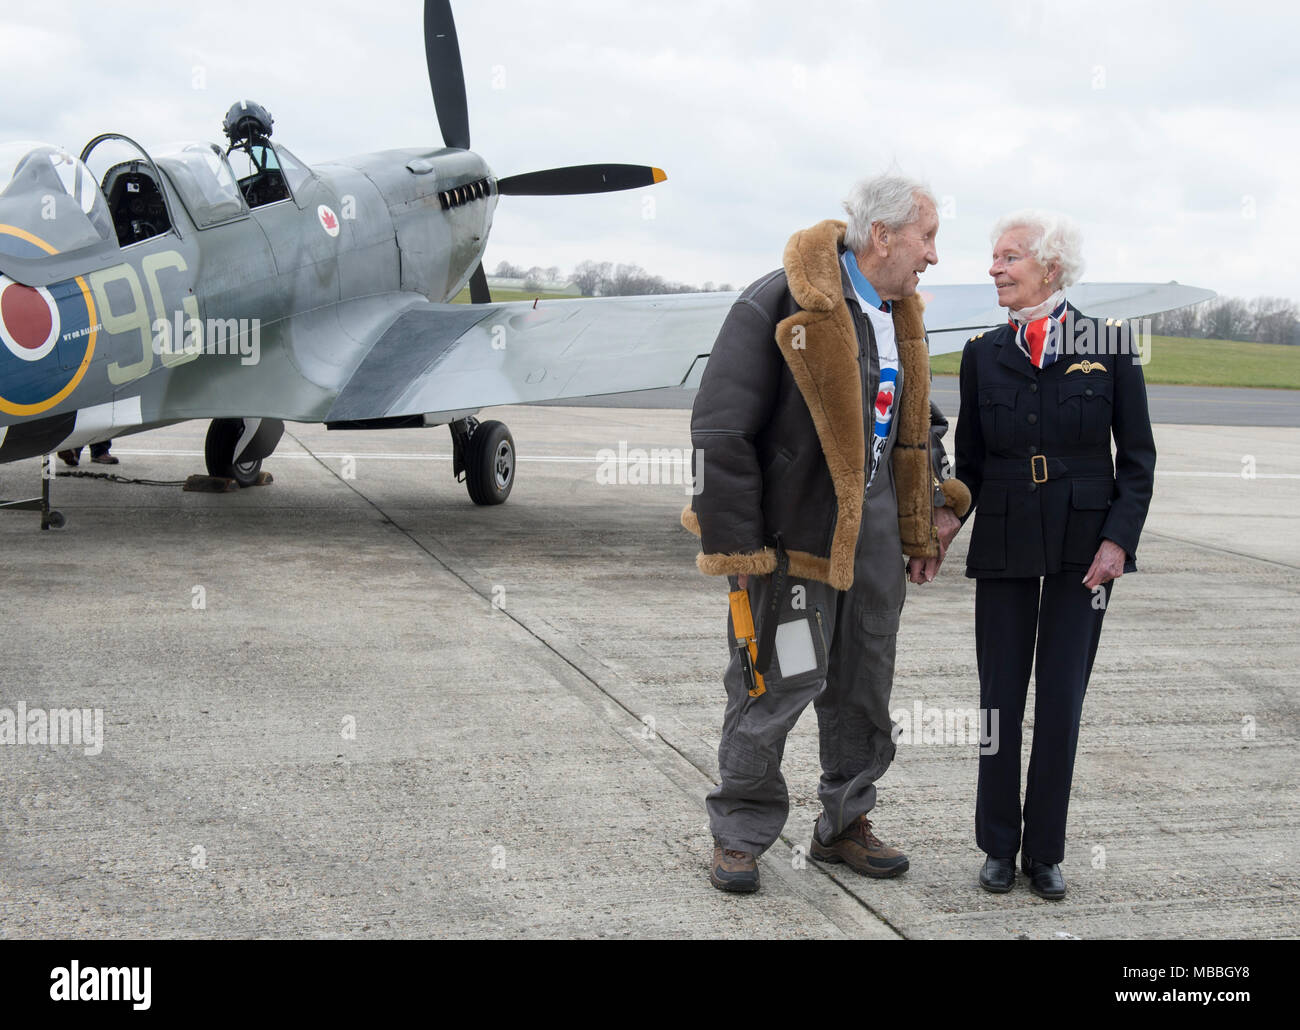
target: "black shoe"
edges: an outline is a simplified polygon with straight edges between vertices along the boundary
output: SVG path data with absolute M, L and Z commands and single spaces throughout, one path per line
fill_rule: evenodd
M 1009 892 L 1013 887 L 1015 879 L 1015 858 L 1000 858 L 989 856 L 985 861 L 979 875 L 979 884 L 987 891 L 1000 894 Z
M 1029 877 L 1031 890 L 1038 896 L 1047 900 L 1062 900 L 1066 893 L 1066 886 L 1058 864 L 1050 864 L 1039 862 L 1022 853 L 1021 858 L 1022 871 Z

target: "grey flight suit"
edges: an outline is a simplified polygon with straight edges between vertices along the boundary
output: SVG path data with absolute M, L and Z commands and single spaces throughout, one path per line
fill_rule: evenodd
M 874 479 L 867 491 L 856 551 L 853 586 L 845 592 L 819 581 L 787 576 L 771 668 L 765 676 L 766 694 L 750 698 L 735 648 L 723 677 L 728 698 L 719 750 L 720 784 L 706 797 L 712 832 L 724 848 L 761 854 L 776 841 L 788 817 L 788 790 L 780 768 L 787 735 L 811 700 L 818 718 L 822 772 L 818 793 L 823 809 L 818 828 L 822 840 L 830 840 L 876 804 L 876 781 L 886 772 L 895 754 L 889 705 L 894 668 L 896 635 L 907 588 L 891 457 L 899 423 L 899 404 L 905 387 L 901 367 L 895 390 L 894 418 Z M 874 404 L 881 374 L 873 330 L 854 299 L 848 297 L 849 308 L 868 347 L 858 355 L 863 379 L 865 438 L 869 455 L 874 431 Z M 773 576 L 749 576 L 748 591 L 756 629 L 760 634 Z M 784 676 L 780 667 L 783 650 L 796 672 Z M 734 644 L 733 628 L 728 617 L 728 644 Z

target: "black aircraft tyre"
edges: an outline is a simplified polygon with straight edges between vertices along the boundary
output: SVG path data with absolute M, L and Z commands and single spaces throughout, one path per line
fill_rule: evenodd
M 243 419 L 215 419 L 211 423 L 205 439 L 205 461 L 208 474 L 213 477 L 234 479 L 241 487 L 248 487 L 256 484 L 262 465 L 261 459 L 236 464 L 233 460 L 234 450 L 244 431 Z
M 479 424 L 469 438 L 466 459 L 466 483 L 471 500 L 477 505 L 492 505 L 504 503 L 513 488 L 516 460 L 513 438 L 505 424 L 499 421 L 489 420 Z

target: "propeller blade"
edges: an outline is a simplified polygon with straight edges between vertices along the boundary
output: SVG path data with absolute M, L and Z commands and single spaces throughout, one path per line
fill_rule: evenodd
M 524 195 L 543 196 L 589 194 L 627 190 L 655 184 L 666 179 L 666 174 L 659 168 L 626 164 L 590 164 L 549 169 L 506 177 L 497 181 L 497 192 L 502 195 Z
M 492 300 L 485 271 L 481 262 L 477 266 L 469 281 L 471 303 L 478 304 L 492 303 Z
M 470 149 L 470 137 L 465 86 L 461 57 L 449 0 L 426 0 L 424 14 L 424 27 L 426 59 L 433 98 L 444 143 L 448 148 Z

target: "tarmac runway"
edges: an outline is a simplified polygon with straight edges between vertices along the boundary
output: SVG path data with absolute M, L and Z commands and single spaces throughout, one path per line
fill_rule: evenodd
M 169 487 L 60 477 L 53 492 L 67 528 L 40 533 L 33 513 L 0 513 L 0 587 L 8 646 L 0 709 L 101 711 L 102 747 L 38 743 L 0 745 L 0 936 L 109 939 L 126 937 L 1293 938 L 1300 934 L 1300 724 L 1295 672 L 1300 666 L 1300 429 L 1158 424 L 1157 490 L 1135 574 L 1116 584 L 1084 713 L 1065 861 L 1068 899 L 1044 903 L 1023 885 L 1000 897 L 978 889 L 973 813 L 978 743 L 936 735 L 901 743 L 873 816 L 879 836 L 910 854 L 909 873 L 879 882 L 805 858 L 816 807 L 817 729 L 810 710 L 791 736 L 783 767 L 792 793 L 785 837 L 761 859 L 763 890 L 752 898 L 723 895 L 705 881 L 712 846 L 702 800 L 714 782 L 723 703 L 725 585 L 695 571 L 696 541 L 677 525 L 685 486 L 602 482 L 601 448 L 689 448 L 687 410 L 520 407 L 481 413 L 509 423 L 520 451 L 517 486 L 507 505 L 477 509 L 451 477 L 446 430 L 338 433 L 293 425 L 267 466 L 276 482 L 230 495 L 196 494 Z M 935 584 L 909 588 L 893 694 L 895 717 L 976 707 L 972 581 L 963 578 L 965 531 Z M 177 481 L 202 470 L 203 422 L 118 440 L 122 476 Z M 30 495 L 39 467 L 32 460 L 0 468 L 0 495 Z
M 1229 388 L 1151 384 L 1147 387 L 1152 422 L 1196 425 L 1300 427 L 1300 391 L 1262 388 Z M 694 389 L 661 389 L 644 391 L 631 395 L 646 407 L 690 410 L 696 393 Z M 960 406 L 958 379 L 954 376 L 934 376 L 932 395 L 942 411 L 955 418 Z M 617 394 L 583 399 L 582 405 L 594 407 L 625 406 L 627 399 Z

